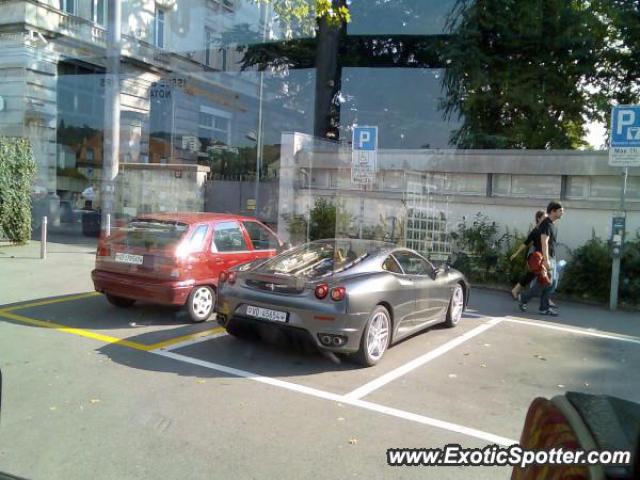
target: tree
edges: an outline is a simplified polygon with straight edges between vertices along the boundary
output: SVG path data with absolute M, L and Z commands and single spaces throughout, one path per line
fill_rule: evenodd
M 30 198 L 32 182 L 36 171 L 36 166 L 30 142 L 23 138 L 0 138 L 0 228 L 11 242 L 18 243 L 25 243 L 31 238 L 31 215 Z
M 457 0 L 447 24 L 450 37 L 444 52 L 447 66 L 443 80 L 445 94 L 442 107 L 446 120 L 457 114 L 463 125 L 452 135 L 450 143 L 462 148 L 576 148 L 583 144 L 585 121 L 594 117 L 589 105 L 592 98 L 587 86 L 594 85 L 598 64 L 602 61 L 607 43 L 605 25 L 592 4 L 586 1 L 548 0 L 527 1 L 509 0 Z

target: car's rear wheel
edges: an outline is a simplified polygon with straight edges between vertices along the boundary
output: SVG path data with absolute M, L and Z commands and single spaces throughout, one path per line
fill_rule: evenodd
M 129 308 L 134 304 L 136 300 L 118 296 L 109 294 L 106 294 L 106 297 L 109 303 L 119 308 Z
M 193 288 L 187 301 L 187 306 L 190 317 L 193 322 L 196 323 L 202 322 L 208 319 L 212 313 L 216 302 L 216 295 L 213 289 L 208 286 L 198 286 Z
M 386 308 L 382 306 L 377 306 L 371 314 L 364 329 L 359 350 L 356 355 L 356 360 L 362 365 L 367 367 L 375 365 L 380 361 L 389 345 L 391 336 L 391 322 L 390 315 Z
M 462 286 L 458 283 L 454 288 L 447 312 L 445 322 L 445 326 L 450 327 L 455 327 L 459 322 L 461 318 L 464 308 L 464 292 Z

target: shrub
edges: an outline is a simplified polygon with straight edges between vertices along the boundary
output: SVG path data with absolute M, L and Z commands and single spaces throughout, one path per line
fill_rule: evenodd
M 31 207 L 30 197 L 33 178 L 36 172 L 36 165 L 30 143 L 27 139 L 19 138 L 0 138 L 0 227 L 9 240 L 15 243 L 25 243 L 31 238 Z
M 608 244 L 595 236 L 585 244 L 574 251 L 573 256 L 561 277 L 559 291 L 589 299 L 604 301 L 609 299 L 611 271 L 611 258 Z

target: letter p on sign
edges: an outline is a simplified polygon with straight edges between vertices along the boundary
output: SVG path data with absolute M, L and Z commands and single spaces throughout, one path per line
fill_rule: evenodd
M 363 149 L 365 145 L 366 144 L 371 141 L 370 136 L 370 131 L 366 130 L 361 130 L 359 133 L 359 137 L 358 142 L 360 150 L 361 149 Z
M 618 116 L 616 124 L 616 134 L 621 135 L 623 131 L 623 128 L 628 127 L 634 125 L 635 121 L 635 112 L 632 110 L 620 110 L 617 112 Z

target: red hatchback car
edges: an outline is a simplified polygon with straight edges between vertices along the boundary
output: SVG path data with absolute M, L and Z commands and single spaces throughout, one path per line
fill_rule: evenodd
M 133 305 L 138 300 L 167 305 L 186 306 L 193 322 L 206 321 L 215 307 L 218 278 L 222 271 L 239 264 L 274 255 L 283 248 L 284 244 L 273 231 L 254 218 L 226 214 L 204 213 L 160 213 L 138 216 L 106 239 L 100 239 L 96 256 L 96 267 L 92 274 L 95 290 L 105 294 L 109 302 L 116 306 L 124 308 Z

